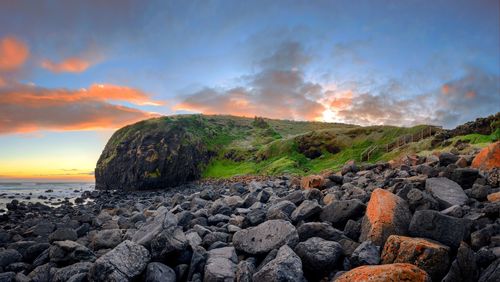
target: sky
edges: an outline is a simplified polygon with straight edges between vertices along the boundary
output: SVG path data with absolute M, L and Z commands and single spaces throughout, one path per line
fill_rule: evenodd
M 375 125 L 384 124 L 407 126 L 419 124 L 434 124 L 450 128 L 470 120 L 500 111 L 500 0 L 367 1 L 355 0 L 343 1 L 132 1 L 122 0 L 100 1 L 18 1 L 5 0 L 0 2 L 0 181 L 92 181 L 95 164 L 108 139 L 117 128 L 140 120 L 161 115 L 195 113 L 220 114 Z

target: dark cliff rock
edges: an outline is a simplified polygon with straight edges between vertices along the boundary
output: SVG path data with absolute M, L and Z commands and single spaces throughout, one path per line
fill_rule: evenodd
M 197 115 L 184 118 L 165 117 L 143 121 L 120 129 L 111 137 L 99 159 L 95 170 L 96 184 L 96 189 L 144 190 L 171 187 L 200 177 L 203 166 L 207 164 L 213 153 L 207 146 L 203 139 L 209 137 L 213 132 L 203 124 L 204 120 Z

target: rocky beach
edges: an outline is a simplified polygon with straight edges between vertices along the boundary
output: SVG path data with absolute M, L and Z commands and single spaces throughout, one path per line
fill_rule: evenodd
M 14 200 L 7 205 L 8 211 L 0 217 L 0 281 L 293 281 L 500 281 L 500 172 L 498 168 L 500 145 L 497 141 L 479 152 L 474 150 L 462 155 L 458 149 L 451 153 L 437 153 L 426 157 L 411 155 L 394 161 L 369 164 L 346 163 L 340 171 L 304 177 L 243 177 L 230 180 L 198 181 L 163 190 L 133 192 L 120 190 L 85 191 L 74 203 L 65 200 L 55 208 L 39 203 L 24 203 Z

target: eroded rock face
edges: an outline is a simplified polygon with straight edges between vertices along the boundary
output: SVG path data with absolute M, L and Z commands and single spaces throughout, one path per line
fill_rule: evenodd
M 201 167 L 209 161 L 211 154 L 198 134 L 194 134 L 188 131 L 186 127 L 203 129 L 202 121 L 197 121 L 196 118 L 181 120 L 176 120 L 167 117 L 143 121 L 123 128 L 117 131 L 108 142 L 97 163 L 95 171 L 96 189 L 144 190 L 170 187 L 200 178 Z
M 343 274 L 334 281 L 339 282 L 349 282 L 353 281 L 362 282 L 369 282 L 403 281 L 426 282 L 430 282 L 431 279 L 427 273 L 414 265 L 405 263 L 394 263 L 396 264 L 391 264 L 372 266 L 362 266 L 349 271 Z
M 363 219 L 360 240 L 362 241 L 371 240 L 374 244 L 382 246 L 390 235 L 406 235 L 411 218 L 411 214 L 408 205 L 404 200 L 390 192 L 379 188 L 373 191 L 369 202 L 367 206 L 365 217 Z

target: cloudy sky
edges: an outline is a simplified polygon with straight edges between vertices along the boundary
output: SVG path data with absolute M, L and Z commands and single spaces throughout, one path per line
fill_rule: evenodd
M 0 179 L 91 179 L 95 163 L 108 138 L 116 128 L 152 116 L 183 113 L 227 114 L 278 118 L 343 122 L 365 125 L 374 124 L 412 125 L 426 123 L 450 127 L 500 110 L 500 9 L 498 0 L 368 1 L 140 1 L 5 1 L 0 1 Z

